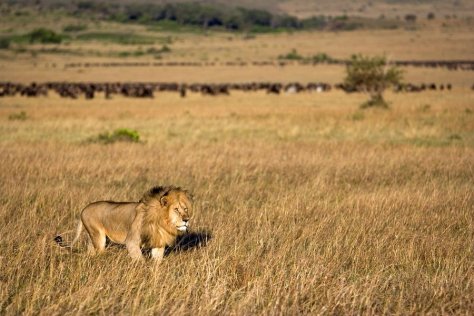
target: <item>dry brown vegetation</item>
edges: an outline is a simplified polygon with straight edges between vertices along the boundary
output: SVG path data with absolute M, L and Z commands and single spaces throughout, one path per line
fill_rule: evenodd
M 359 110 L 367 96 L 340 92 L 269 95 L 261 92 L 241 93 L 232 91 L 230 96 L 206 97 L 194 92 L 181 99 L 177 93 L 156 93 L 154 99 L 128 99 L 116 96 L 107 101 L 101 92 L 92 100 L 59 98 L 54 92 L 48 98 L 0 97 L 0 315 L 35 314 L 149 314 L 238 315 L 261 314 L 474 314 L 474 116 L 473 71 L 404 67 L 406 82 L 453 84 L 452 91 L 432 91 L 415 94 L 387 93 L 390 110 Z M 335 58 L 348 58 L 352 53 L 385 54 L 389 60 L 473 59 L 473 22 L 448 4 L 437 0 L 435 8 L 449 7 L 446 12 L 459 14 L 460 19 L 443 19 L 441 10 L 433 21 L 421 21 L 411 30 L 362 31 L 331 33 L 311 32 L 257 35 L 215 32 L 190 34 L 160 32 L 141 25 L 123 25 L 55 15 L 41 14 L 1 16 L 0 35 L 19 35 L 41 26 L 61 32 L 66 25 L 87 24 L 87 32 L 118 32 L 157 37 L 154 45 L 130 45 L 72 41 L 57 45 L 19 44 L 0 51 L 0 81 L 24 82 L 73 81 L 248 82 L 252 81 L 343 82 L 344 67 L 331 65 L 305 66 L 225 67 L 220 62 L 275 60 L 294 49 L 306 57 L 321 52 Z M 161 265 L 132 263 L 125 249 L 112 244 L 102 256 L 87 256 L 84 241 L 72 252 L 59 248 L 52 239 L 58 234 L 71 241 L 80 210 L 90 202 L 102 199 L 136 201 L 151 185 L 178 184 L 194 192 L 196 213 L 188 245 L 169 250 Z M 64 68 L 69 63 L 124 61 L 158 61 L 150 55 L 117 58 L 117 52 L 162 48 L 164 38 L 172 51 L 159 57 L 159 61 L 217 62 L 213 67 L 158 67 Z M 398 5 L 396 13 L 390 3 L 375 1 L 360 14 L 396 16 L 419 8 L 424 15 L 431 6 Z M 101 143 L 94 140 L 121 127 L 139 132 L 140 142 Z M 279 1 L 278 9 L 301 16 L 320 13 L 309 1 Z M 327 1 L 323 1 L 325 14 L 342 11 Z M 358 11 L 365 1 L 351 1 L 348 13 Z M 473 8 L 467 1 L 460 1 L 468 16 Z
M 470 314 L 474 309 L 474 199 L 473 195 L 474 127 L 472 93 L 459 91 L 454 93 L 388 94 L 387 99 L 392 102 L 392 110 L 356 110 L 365 97 L 340 93 L 269 96 L 262 94 L 234 94 L 229 97 L 204 97 L 192 94 L 184 100 L 173 94 L 161 94 L 154 100 L 113 99 L 67 100 L 56 98 L 5 98 L 0 100 L 0 234 L 0 314 L 169 314 L 317 314 L 398 313 Z M 160 266 L 132 263 L 125 249 L 112 245 L 102 256 L 88 257 L 83 243 L 72 253 L 58 248 L 52 240 L 58 232 L 70 240 L 81 208 L 91 201 L 102 199 L 135 200 L 154 184 L 180 184 L 194 192 L 197 212 L 193 227 L 195 233 L 210 234 L 211 238 L 200 247 L 170 251 Z M 138 130 L 144 142 L 104 145 L 87 142 L 91 137 L 121 126 Z M 12 119 L 12 113 L 26 112 L 23 120 Z

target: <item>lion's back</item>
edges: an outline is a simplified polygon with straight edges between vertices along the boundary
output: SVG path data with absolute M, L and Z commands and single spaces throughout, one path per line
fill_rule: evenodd
M 116 239 L 123 239 L 121 238 L 113 238 L 114 235 L 122 235 L 127 233 L 135 217 L 135 209 L 138 204 L 137 202 L 126 202 L 104 201 L 97 201 L 86 206 L 81 213 L 81 219 L 86 226 L 91 225 L 104 229 L 109 238 Z

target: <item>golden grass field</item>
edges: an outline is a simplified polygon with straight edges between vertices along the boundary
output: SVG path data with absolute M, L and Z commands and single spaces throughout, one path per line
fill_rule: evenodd
M 459 314 L 474 314 L 474 111 L 473 72 L 406 67 L 404 75 L 406 82 L 453 84 L 453 90 L 416 93 L 385 93 L 390 109 L 358 109 L 368 96 L 335 90 L 325 93 L 276 94 L 231 92 L 230 96 L 207 97 L 193 92 L 181 99 L 177 93 L 155 93 L 155 99 L 114 98 L 107 100 L 99 92 L 94 100 L 60 98 L 54 93 L 39 98 L 13 97 L 0 98 L 0 305 L 0 315 L 37 314 L 43 315 L 100 314 L 246 315 Z M 253 38 L 220 32 L 201 34 L 151 32 L 144 27 L 97 22 L 92 28 L 165 38 L 172 35 L 171 50 L 160 61 L 235 61 L 274 60 L 293 49 L 306 56 L 323 51 L 336 58 L 347 58 L 353 53 L 384 54 L 390 59 L 473 59 L 473 21 L 460 26 L 458 21 L 436 21 L 415 31 L 308 32 L 258 35 Z M 345 68 L 339 66 L 237 67 L 170 67 L 64 68 L 70 62 L 155 61 L 151 56 L 119 58 L 106 55 L 112 52 L 162 47 L 162 43 L 140 46 L 75 41 L 57 46 L 27 45 L 28 52 L 0 51 L 0 80 L 17 82 L 74 81 L 246 82 L 255 81 L 342 82 Z M 100 256 L 86 255 L 85 236 L 73 252 L 59 248 L 52 239 L 58 234 L 71 241 L 81 209 L 94 200 L 136 201 L 153 185 L 179 185 L 194 193 L 196 215 L 191 224 L 190 244 L 169 251 L 159 267 L 149 260 L 144 263 L 132 263 L 125 248 L 113 244 Z M 37 16 L 26 16 L 0 22 L 0 33 L 12 28 L 24 32 L 38 25 L 59 29 L 78 20 Z M 135 129 L 140 135 L 141 143 L 121 142 L 106 145 L 90 141 L 100 134 L 120 128 Z M 63 48 L 67 53 L 31 53 L 46 47 Z M 299 13 L 301 1 L 296 1 L 287 10 Z
M 153 100 L 124 99 L 67 100 L 56 98 L 0 98 L 1 213 L 0 310 L 2 314 L 202 314 L 419 314 L 470 314 L 474 309 L 474 219 L 473 214 L 474 108 L 472 92 L 453 93 L 387 94 L 392 110 L 357 110 L 365 96 L 337 93 L 272 96 L 234 93 L 229 97 L 204 97 L 193 93 L 183 100 L 175 94 L 160 94 Z M 132 263 L 123 247 L 111 246 L 102 256 L 87 256 L 84 242 L 72 254 L 59 248 L 52 241 L 58 232 L 70 241 L 81 208 L 91 201 L 105 199 L 135 201 L 154 184 L 177 184 L 189 189 L 195 194 L 196 214 L 192 232 L 211 235 L 209 241 L 186 251 L 171 251 L 160 265 Z M 120 126 L 139 130 L 143 142 L 104 145 L 87 142 L 92 137 Z M 7 117 L 22 111 L 27 113 L 27 120 L 14 120 Z

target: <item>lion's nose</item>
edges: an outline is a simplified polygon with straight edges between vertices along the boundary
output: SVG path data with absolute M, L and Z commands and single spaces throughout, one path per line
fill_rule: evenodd
M 190 218 L 183 218 L 183 221 L 186 225 L 188 223 L 189 219 Z

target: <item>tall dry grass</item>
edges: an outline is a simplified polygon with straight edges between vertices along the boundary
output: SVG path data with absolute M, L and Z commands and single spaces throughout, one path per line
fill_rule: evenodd
M 467 92 L 445 94 L 389 95 L 393 105 L 390 111 L 356 110 L 364 96 L 346 96 L 336 92 L 323 95 L 271 96 L 255 94 L 210 98 L 193 95 L 183 101 L 174 95 L 163 94 L 152 100 L 107 100 L 15 99 L 0 99 L 0 302 L 0 314 L 196 314 L 200 315 L 229 314 L 471 314 L 474 310 L 474 199 L 473 195 L 474 127 L 472 95 Z M 70 240 L 80 210 L 89 202 L 100 199 L 137 200 L 146 189 L 155 184 L 177 184 L 190 189 L 195 195 L 197 215 L 193 224 L 194 233 L 210 234 L 210 239 L 199 247 L 170 251 L 161 265 L 132 263 L 124 248 L 111 245 L 103 255 L 91 257 L 86 255 L 84 243 L 73 253 L 59 249 L 52 240 L 58 232 Z M 87 142 L 90 137 L 120 127 L 134 128 L 140 132 L 144 142 L 103 145 Z M 9 115 L 21 111 L 27 112 L 27 120 L 10 120 Z

